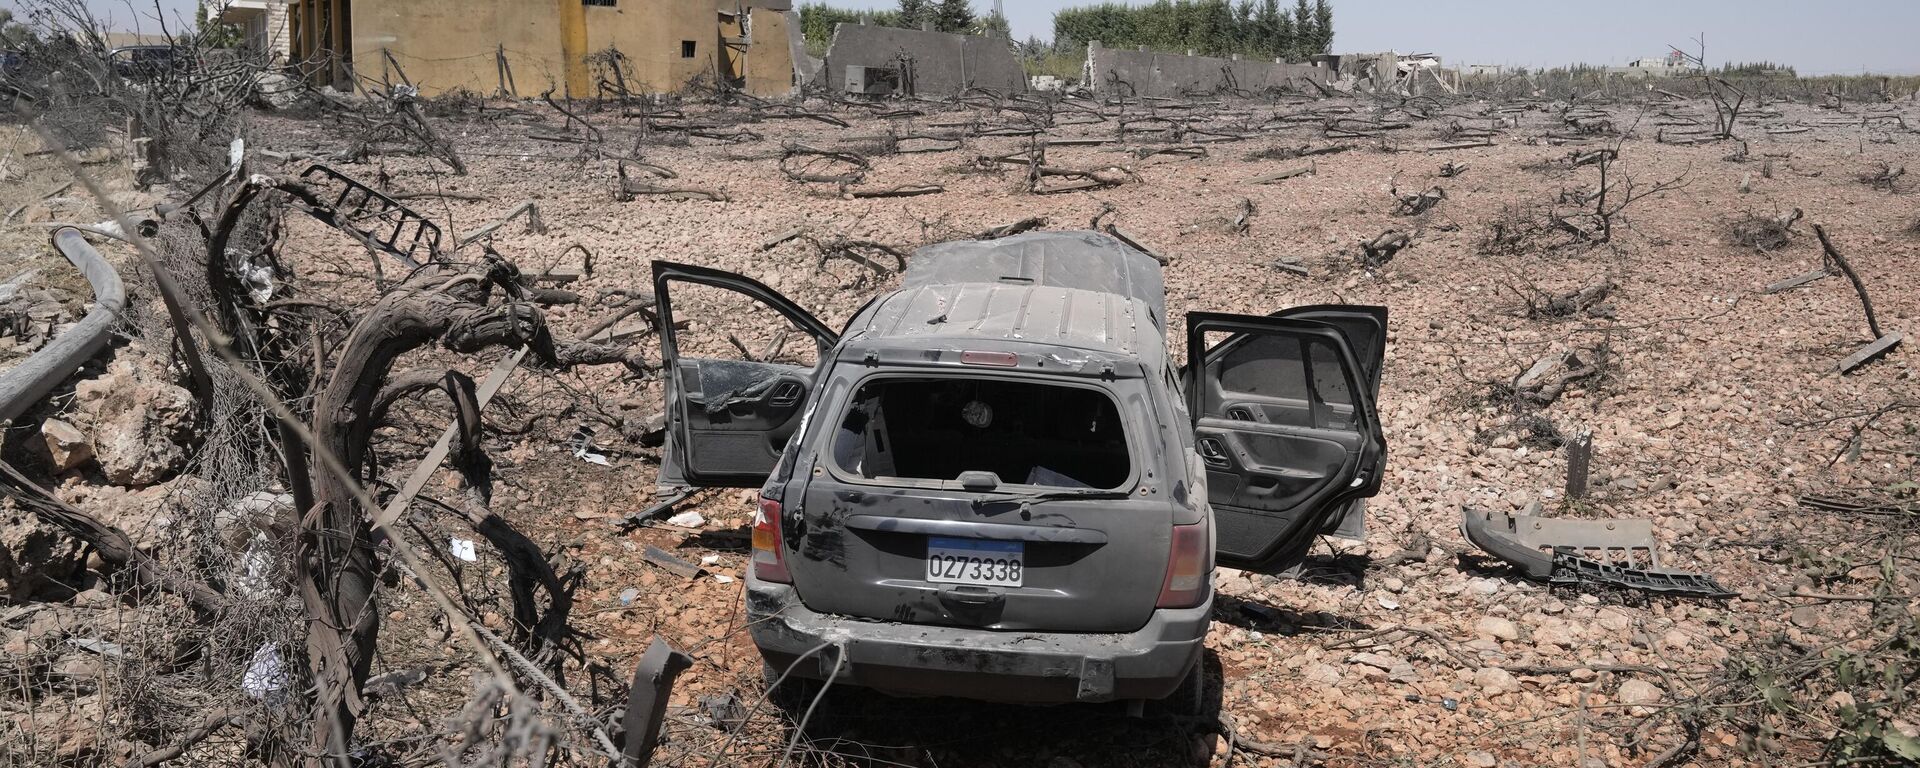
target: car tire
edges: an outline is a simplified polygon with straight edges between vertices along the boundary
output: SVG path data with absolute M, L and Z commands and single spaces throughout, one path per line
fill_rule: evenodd
M 1204 658 L 1194 663 L 1180 685 L 1167 697 L 1157 703 L 1155 708 L 1164 716 L 1183 721 L 1205 723 L 1215 714 L 1213 701 L 1209 697 L 1210 682 L 1205 669 Z
M 797 714 L 805 709 L 820 691 L 822 682 L 794 674 L 787 675 L 785 681 L 780 681 L 784 670 L 762 660 L 761 665 L 762 680 L 767 692 L 766 697 L 767 702 L 783 711 Z

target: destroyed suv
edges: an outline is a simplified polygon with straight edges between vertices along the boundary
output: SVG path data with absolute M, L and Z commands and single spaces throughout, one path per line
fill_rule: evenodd
M 1269 572 L 1296 566 L 1319 534 L 1359 534 L 1363 504 L 1381 485 L 1385 448 L 1374 406 L 1386 337 L 1384 307 L 1307 306 L 1262 317 L 1195 312 L 1186 316 L 1187 367 L 1177 367 L 1167 353 L 1163 273 L 1155 258 L 1094 232 L 1046 232 L 993 240 L 943 243 L 916 251 L 898 289 L 871 300 L 838 333 L 761 282 L 737 274 L 661 261 L 652 265 L 666 380 L 668 441 L 660 472 L 662 487 L 759 487 L 746 599 L 750 631 L 771 672 L 910 695 L 949 695 L 1008 702 L 1051 703 L 1164 699 L 1185 685 L 1198 704 L 1215 564 Z M 690 330 L 679 293 L 696 284 L 736 292 L 771 308 L 812 339 L 819 355 L 811 365 L 692 356 L 678 347 Z

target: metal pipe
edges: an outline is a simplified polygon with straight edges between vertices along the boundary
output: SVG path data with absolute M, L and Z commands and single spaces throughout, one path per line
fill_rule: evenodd
M 82 320 L 59 335 L 28 359 L 0 372 L 0 421 L 10 421 L 30 408 L 106 347 L 112 330 L 126 306 L 125 287 L 118 273 L 84 238 L 78 228 L 64 227 L 52 233 L 53 246 L 88 279 L 94 294 L 94 306 Z

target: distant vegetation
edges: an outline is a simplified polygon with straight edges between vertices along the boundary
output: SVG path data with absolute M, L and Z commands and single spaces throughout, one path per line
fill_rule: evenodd
M 913 29 L 928 25 L 937 31 L 964 34 L 997 34 L 1004 38 L 1009 34 L 1006 19 L 995 14 L 975 15 L 969 0 L 899 0 L 898 8 L 890 10 L 857 10 L 840 8 L 823 3 L 801 3 L 799 10 L 801 28 L 809 53 L 816 56 L 823 55 L 838 24 L 845 23 Z
M 1920 90 L 1920 76 L 1846 75 L 1801 76 L 1790 66 L 1764 62 L 1760 63 L 1733 63 L 1709 69 L 1707 73 L 1729 82 L 1755 99 L 1782 99 L 1810 104 L 1835 99 L 1846 101 L 1882 101 L 1911 98 Z M 1468 92 L 1512 94 L 1534 92 L 1559 98 L 1597 94 L 1617 98 L 1632 93 L 1645 93 L 1655 88 L 1688 96 L 1703 95 L 1702 80 L 1698 75 L 1678 75 L 1670 77 L 1646 77 L 1619 75 L 1602 66 L 1580 64 L 1535 70 L 1517 66 L 1495 73 L 1462 76 L 1461 83 Z
M 1294 62 L 1329 51 L 1334 34 L 1332 9 L 1327 0 L 1296 0 L 1290 10 L 1281 6 L 1280 0 L 1241 0 L 1237 5 L 1224 0 L 1161 0 L 1149 5 L 1135 6 L 1114 2 L 1063 9 L 1054 16 L 1055 48 L 1080 46 L 1095 39 L 1112 48 L 1131 48 L 1144 45 L 1153 50 L 1182 53 L 1189 50 L 1206 55 L 1240 54 L 1259 58 L 1283 58 Z
M 1729 63 L 1714 70 L 1714 74 L 1727 78 L 1746 77 L 1778 77 L 1793 78 L 1798 76 L 1795 70 L 1792 66 L 1768 62 L 1757 62 L 1753 63 Z
M 1065 78 L 1078 77 L 1085 58 L 1085 44 L 1095 39 L 1114 49 L 1145 46 L 1151 50 L 1180 53 L 1190 50 L 1207 55 L 1242 55 L 1259 59 L 1279 58 L 1294 61 L 1329 51 L 1333 36 L 1333 13 L 1329 0 L 1297 0 L 1289 7 L 1276 0 L 1162 0 L 1143 6 L 1106 2 L 1063 9 L 1055 14 L 1052 42 L 1033 37 L 1014 46 L 1029 74 L 1050 74 Z M 885 10 L 856 10 L 805 1 L 799 8 L 802 32 L 810 54 L 822 56 L 838 23 L 852 23 L 903 28 L 920 28 L 924 22 L 941 31 L 971 34 L 1008 32 L 1006 19 L 990 14 L 976 15 L 967 0 L 899 0 L 897 8 Z

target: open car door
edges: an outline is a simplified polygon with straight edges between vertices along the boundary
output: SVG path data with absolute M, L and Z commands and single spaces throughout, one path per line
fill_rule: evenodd
M 799 427 L 819 370 L 839 337 L 819 320 L 766 285 L 740 274 L 655 260 L 653 274 L 665 383 L 667 440 L 658 479 L 661 487 L 759 487 L 773 470 L 789 438 Z M 730 350 L 722 344 L 697 344 L 676 320 L 675 284 L 697 284 L 730 291 L 760 307 L 773 310 L 811 339 L 815 364 L 804 365 L 752 359 L 741 353 L 726 357 Z M 739 315 L 728 312 L 726 317 L 701 317 L 701 321 L 720 322 Z
M 1241 569 L 1272 572 L 1292 567 L 1304 557 L 1315 538 L 1380 487 L 1386 447 L 1374 405 L 1384 350 L 1386 309 L 1379 307 L 1310 307 L 1267 317 L 1189 312 L 1188 317 L 1188 360 L 1184 380 L 1197 451 L 1205 466 L 1216 528 L 1217 563 Z M 1207 333 L 1232 334 L 1209 348 Z

